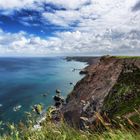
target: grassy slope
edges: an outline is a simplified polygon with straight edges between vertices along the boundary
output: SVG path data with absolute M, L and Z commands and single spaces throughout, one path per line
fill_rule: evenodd
M 0 137 L 0 140 L 125 140 L 123 139 L 132 140 L 139 140 L 140 138 L 140 134 L 138 133 L 131 132 L 123 129 L 117 130 L 111 130 L 113 129 L 108 130 L 103 133 L 92 133 L 92 134 L 88 132 L 82 132 L 78 130 L 75 130 L 66 125 L 57 126 L 53 124 L 49 123 L 47 123 L 42 129 L 37 131 L 33 131 L 31 127 L 27 128 L 22 128 L 22 131 L 19 132 L 14 126 L 12 127 L 11 132 L 10 134 L 2 137 Z
M 140 70 L 136 68 L 135 68 L 134 72 L 132 72 L 122 73 L 118 80 L 118 81 L 112 90 L 109 95 L 106 99 L 105 102 L 104 111 L 107 111 L 110 116 L 111 117 L 113 118 L 117 116 L 121 116 L 126 115 L 131 112 L 134 112 L 136 108 L 137 109 L 140 109 Z M 135 122 L 140 124 L 140 118 L 138 113 L 133 116 L 131 116 L 131 119 Z
M 140 56 L 113 56 L 113 57 L 121 59 L 140 59 Z

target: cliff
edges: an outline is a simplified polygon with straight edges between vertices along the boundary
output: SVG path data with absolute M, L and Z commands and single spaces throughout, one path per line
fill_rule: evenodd
M 66 104 L 62 109 L 64 116 L 65 120 L 69 123 L 81 128 L 84 124 L 82 123 L 86 123 L 88 126 L 93 124 L 96 119 L 95 111 L 96 112 L 103 113 L 107 113 L 110 118 L 116 117 L 117 115 L 124 116 L 134 111 L 134 109 L 139 109 L 140 101 L 140 58 L 138 57 L 113 57 L 107 56 L 105 57 L 101 57 L 99 61 L 95 61 L 98 63 L 89 65 L 88 67 L 83 70 L 87 73 L 83 79 L 76 84 L 73 90 L 68 96 L 66 100 Z M 90 62 L 93 61 L 92 59 Z
M 71 57 L 66 57 L 65 59 L 68 61 L 76 61 L 85 62 L 89 64 L 90 65 L 96 64 L 97 62 L 100 58 L 100 57 L 84 56 L 80 56 L 74 57 L 75 56 Z

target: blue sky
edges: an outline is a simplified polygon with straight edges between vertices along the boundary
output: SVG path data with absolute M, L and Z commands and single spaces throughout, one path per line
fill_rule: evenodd
M 34 56 L 69 55 L 103 55 L 107 54 L 116 55 L 140 55 L 140 0 L 9 0 L 0 0 L 0 56 Z

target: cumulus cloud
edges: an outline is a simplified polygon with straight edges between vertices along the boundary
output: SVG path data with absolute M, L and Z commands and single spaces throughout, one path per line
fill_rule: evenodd
M 44 2 L 49 3 L 60 6 L 67 9 L 75 9 L 79 8 L 84 5 L 90 3 L 90 0 L 54 0 L 56 1 L 52 0 L 47 0 Z
M 28 8 L 34 8 L 39 6 L 38 12 L 41 9 L 41 18 L 44 28 L 47 28 L 48 23 L 55 26 L 67 29 L 72 28 L 68 31 L 54 32 L 54 34 L 48 38 L 43 38 L 28 34 L 24 32 L 19 32 L 14 34 L 5 32 L 1 30 L 0 35 L 0 54 L 4 53 L 20 54 L 28 55 L 32 54 L 34 55 L 63 54 L 92 54 L 96 55 L 111 54 L 123 54 L 136 55 L 140 55 L 140 18 L 140 10 L 133 10 L 139 8 L 139 4 L 138 0 L 90 0 L 42 0 L 38 1 L 34 0 L 22 0 L 22 2 L 19 0 L 12 0 L 6 7 L 6 1 L 8 4 L 8 0 L 1 0 L 0 3 L 0 8 L 6 9 L 14 10 L 15 8 L 22 9 L 26 4 Z M 54 10 L 47 11 L 41 7 L 43 3 L 51 5 Z M 28 16 L 26 21 L 24 18 L 23 24 L 28 25 Z
M 83 5 L 77 10 L 74 9 L 70 10 L 69 9 L 65 10 L 54 10 L 56 11 L 52 13 L 46 12 L 45 11 L 42 15 L 45 19 L 50 21 L 53 24 L 61 26 L 68 26 L 76 22 L 78 27 L 79 26 L 88 27 L 92 26 L 93 27 L 97 27 L 97 25 L 95 24 L 99 24 L 98 28 L 100 25 L 102 29 L 107 27 L 110 28 L 110 27 L 122 24 L 125 25 L 131 21 L 132 23 L 132 18 L 136 17 L 137 15 L 137 19 L 133 19 L 136 21 L 139 17 L 137 13 L 135 13 L 135 14 L 131 12 L 132 7 L 136 2 L 137 1 L 125 0 L 115 0 L 117 1 L 111 0 L 106 1 L 104 0 L 91 0 L 89 4 L 87 5 Z M 71 1 L 70 2 L 66 2 L 68 6 Z M 58 4 L 57 1 L 56 4 Z M 67 8 L 67 6 L 64 7 Z
M 80 13 L 76 11 L 70 10 L 65 11 L 59 10 L 59 11 L 54 12 L 56 13 L 52 13 L 44 12 L 42 15 L 45 19 L 56 25 L 63 26 L 69 26 L 71 25 L 76 21 L 80 19 Z
M 35 7 L 35 5 L 41 6 L 43 2 L 44 3 L 49 4 L 56 5 L 60 7 L 63 7 L 67 9 L 76 9 L 89 2 L 91 1 L 89 0 L 54 0 L 56 1 L 52 0 L 38 0 L 40 1 L 36 0 L 10 0 L 12 1 L 6 0 L 0 0 L 0 8 L 4 9 L 8 9 L 15 10 L 15 8 L 19 9 L 21 8 L 25 8 L 25 5 L 27 9 L 28 8 Z
M 48 39 L 42 39 L 39 37 L 32 35 L 28 35 L 28 34 L 24 32 L 14 33 L 16 34 L 6 33 L 1 30 L 0 33 L 0 54 L 3 55 L 34 55 L 55 55 L 76 54 L 92 54 L 101 55 L 110 53 L 113 54 L 132 54 L 132 53 L 137 55 L 140 51 L 140 31 L 133 31 L 124 33 L 120 33 L 119 30 L 117 31 L 108 30 L 101 34 L 95 34 L 93 33 L 76 31 L 72 32 L 57 32 L 55 37 L 51 37 Z
M 13 33 L 7 33 L 1 30 L 0 31 L 0 54 L 3 55 L 42 55 L 49 54 L 51 52 L 52 54 L 55 49 L 55 46 L 57 42 L 58 42 L 57 39 L 55 39 L 51 38 L 49 42 L 49 40 L 42 39 L 39 37 L 32 35 L 30 35 L 26 33 L 21 31 L 22 32 L 11 34 Z M 54 46 L 53 48 L 50 47 Z M 51 51 L 52 49 L 52 53 Z
M 19 8 L 24 8 L 25 6 L 29 6 L 30 4 L 30 6 L 35 2 L 37 2 L 37 0 L 9 0 L 11 1 L 7 0 L 0 0 L 0 8 L 3 9 L 7 10 L 5 9 L 10 10 L 14 10 L 16 8 L 21 9 Z

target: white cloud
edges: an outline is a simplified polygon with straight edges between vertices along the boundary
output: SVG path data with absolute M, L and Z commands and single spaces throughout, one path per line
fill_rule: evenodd
M 56 25 L 63 26 L 70 26 L 74 22 L 80 18 L 80 13 L 76 11 L 72 10 L 70 10 L 64 11 L 61 10 L 57 11 L 55 13 L 51 13 L 45 12 L 41 15 L 50 22 Z
M 38 0 L 0 0 L 0 8 L 5 9 L 12 9 L 10 10 L 17 8 L 22 8 L 26 6 L 31 5 Z
M 111 27 L 115 25 L 125 24 L 126 26 L 130 21 L 132 22 L 133 21 L 132 18 L 133 18 L 137 15 L 138 16 L 139 14 L 131 12 L 132 8 L 136 2 L 137 0 L 131 1 L 133 0 L 115 0 L 117 1 L 111 0 L 91 0 L 91 3 L 87 5 L 82 5 L 78 10 L 72 9 L 71 10 L 67 9 L 66 11 L 61 10 L 57 10 L 53 13 L 45 12 L 42 14 L 44 18 L 54 24 L 61 26 L 66 26 L 70 25 L 78 20 L 79 26 L 88 27 L 93 26 L 91 27 L 97 26 L 96 23 L 103 24 L 109 27 Z M 59 2 L 60 3 L 67 6 L 64 7 L 66 7 L 71 4 L 69 3 L 74 3 L 75 0 L 71 1 L 73 2 L 69 1 L 59 0 L 51 3 L 54 3 L 57 7 Z M 137 21 L 139 23 L 140 21 L 136 20 L 134 21 Z M 80 3 L 80 2 L 81 1 L 77 2 Z M 140 17 L 139 15 L 138 19 Z
M 72 32 L 66 32 L 56 33 L 56 37 L 51 37 L 48 39 L 42 39 L 39 37 L 33 35 L 29 35 L 24 32 L 14 33 L 16 34 L 6 33 L 1 30 L 0 33 L 0 55 L 54 55 L 75 54 L 94 54 L 98 55 L 109 54 L 129 54 L 138 55 L 140 51 L 140 31 L 136 31 L 128 32 L 120 34 L 120 32 L 118 31 L 108 30 L 101 34 L 95 34 L 93 33 L 76 31 Z M 114 37 L 112 36 L 117 35 L 119 36 Z
M 49 53 L 48 44 L 47 46 L 48 42 L 48 41 L 44 39 L 42 39 L 39 37 L 38 37 L 31 35 L 26 34 L 28 33 L 22 32 L 17 33 L 11 34 L 13 33 L 7 33 L 1 30 L 0 33 L 0 54 L 3 55 L 40 55 Z
M 42 16 L 43 22 L 47 27 L 48 21 L 52 24 L 59 26 L 63 28 L 72 27 L 72 31 L 55 32 L 54 37 L 50 37 L 49 39 L 43 39 L 39 37 L 31 35 L 21 32 L 15 34 L 7 33 L 3 31 L 0 32 L 0 54 L 4 53 L 21 54 L 27 55 L 31 54 L 33 55 L 64 54 L 75 54 L 73 53 L 82 54 L 104 54 L 108 53 L 113 54 L 123 54 L 140 55 L 140 11 L 138 10 L 134 12 L 132 9 L 138 0 L 91 0 L 40 0 L 40 6 L 42 2 L 50 3 L 58 7 L 62 7 L 66 10 L 55 10 L 52 12 L 47 12 L 43 11 Z M 29 7 L 33 7 L 35 6 L 34 2 L 37 0 L 22 0 L 22 2 L 19 0 L 13 0 L 8 3 L 8 0 L 0 0 L 0 8 L 14 10 L 14 8 L 22 8 L 27 4 L 29 9 Z M 28 19 L 25 24 L 29 25 L 28 24 Z
M 119 28 L 127 30 L 130 30 L 134 28 L 139 28 L 140 22 L 140 12 L 132 12 L 132 8 L 135 4 L 137 0 L 131 1 L 133 0 L 115 0 L 117 1 L 111 0 L 91 0 L 90 4 L 86 5 L 82 5 L 78 10 L 73 9 L 61 10 L 56 10 L 55 12 L 51 13 L 47 12 L 43 12 L 42 17 L 47 20 L 45 20 L 44 23 L 48 21 L 53 24 L 64 27 L 72 27 L 70 26 L 76 23 L 78 25 L 73 29 L 78 30 L 88 30 L 86 29 L 92 30 L 95 32 L 102 32 L 104 29 L 104 31 L 108 28 L 110 29 Z M 67 3 L 62 0 L 59 1 L 59 2 L 64 4 L 65 5 L 67 4 L 68 6 L 71 1 L 67 2 Z M 58 2 L 56 2 L 55 3 L 58 7 Z
M 0 8 L 4 9 L 8 9 L 15 10 L 15 8 L 19 9 L 22 8 L 26 8 L 30 7 L 30 8 L 35 6 L 36 4 L 41 5 L 43 3 L 57 5 L 57 6 L 62 7 L 68 9 L 76 9 L 89 2 L 91 0 L 54 0 L 56 1 L 52 0 L 38 0 L 40 1 L 36 0 L 0 0 Z
M 77 22 L 77 26 L 76 26 L 72 29 L 76 31 L 70 32 L 66 32 L 58 33 L 60 38 L 63 40 L 63 45 L 64 47 L 69 49 L 69 51 L 74 52 L 74 51 L 78 53 L 83 52 L 87 53 L 100 54 L 108 53 L 117 54 L 132 54 L 132 55 L 136 54 L 140 55 L 140 38 L 139 34 L 136 38 L 136 34 L 139 32 L 140 22 L 140 12 L 132 12 L 132 8 L 135 4 L 138 1 L 126 0 L 115 0 L 117 1 L 111 0 L 91 0 L 91 3 L 87 5 L 83 5 L 77 10 L 73 9 L 65 11 L 58 10 L 53 13 L 43 13 L 43 16 L 52 23 L 63 27 L 70 27 L 73 23 Z M 128 37 L 132 35 L 132 38 Z M 77 39 L 77 35 L 78 37 L 80 39 Z
M 52 0 L 44 0 L 47 2 L 45 3 L 50 3 L 55 5 L 63 7 L 67 9 L 75 9 L 79 8 L 83 5 L 91 1 L 89 0 L 54 0 L 56 1 Z

